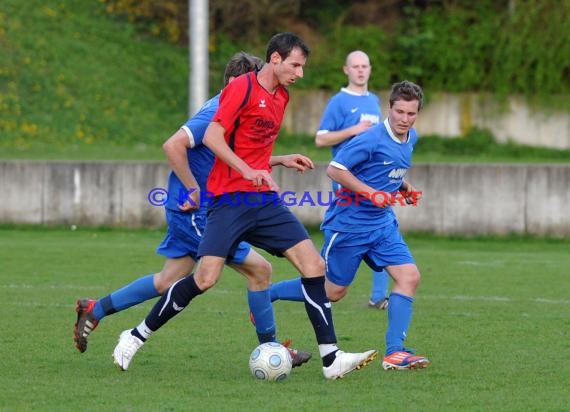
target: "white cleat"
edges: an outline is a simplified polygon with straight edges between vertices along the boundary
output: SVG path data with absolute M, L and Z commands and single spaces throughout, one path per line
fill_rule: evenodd
M 131 330 L 124 330 L 120 335 L 118 343 L 114 350 L 113 354 L 114 362 L 121 370 L 125 371 L 128 369 L 129 365 L 133 358 L 136 353 L 144 343 L 143 341 L 136 337 L 131 334 Z
M 355 370 L 358 370 L 372 362 L 376 358 L 378 354 L 376 350 L 371 350 L 361 353 L 347 353 L 340 350 L 336 353 L 335 361 L 329 367 L 323 367 L 323 373 L 325 378 L 334 380 L 342 378 L 347 374 Z

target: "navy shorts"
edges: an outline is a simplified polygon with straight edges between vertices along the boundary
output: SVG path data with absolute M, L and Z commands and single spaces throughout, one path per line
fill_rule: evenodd
M 198 261 L 197 254 L 199 245 L 202 239 L 203 230 L 205 223 L 204 217 L 191 213 L 173 211 L 165 208 L 166 212 L 167 232 L 164 239 L 155 251 L 167 258 L 179 258 L 189 256 L 195 261 Z M 227 263 L 233 263 L 240 264 L 244 262 L 251 249 L 250 245 L 242 241 L 233 253 L 228 256 Z
M 273 192 L 236 192 L 215 197 L 208 210 L 206 227 L 198 251 L 198 256 L 211 256 L 226 257 L 233 254 L 240 242 L 244 241 L 277 256 L 282 256 L 282 253 L 304 240 L 309 239 L 309 235 L 304 227 L 293 213 L 281 203 L 279 196 Z

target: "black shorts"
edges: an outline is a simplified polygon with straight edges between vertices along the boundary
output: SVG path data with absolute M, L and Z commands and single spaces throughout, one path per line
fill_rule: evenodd
M 309 235 L 304 227 L 293 213 L 281 203 L 279 196 L 273 192 L 236 192 L 215 197 L 208 210 L 206 226 L 198 250 L 198 257 L 205 256 L 213 256 L 224 257 L 231 256 L 241 241 L 245 241 L 270 253 L 277 256 L 282 256 L 282 253 L 304 240 L 309 239 Z

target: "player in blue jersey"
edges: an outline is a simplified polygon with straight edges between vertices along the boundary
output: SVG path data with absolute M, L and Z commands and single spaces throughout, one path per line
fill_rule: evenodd
M 420 273 L 408 248 L 399 231 L 397 220 L 390 204 L 391 195 L 400 191 L 405 192 L 407 202 L 418 201 L 417 191 L 403 178 L 412 164 L 412 152 L 418 137 L 416 131 L 412 128 L 423 103 L 423 92 L 419 86 L 406 80 L 393 85 L 390 95 L 388 117 L 384 122 L 371 128 L 346 144 L 336 153 L 327 170 L 328 176 L 341 185 L 346 194 L 334 201 L 326 212 L 321 228 L 325 237 L 322 253 L 327 266 L 327 294 L 332 301 L 338 301 L 346 295 L 362 260 L 376 270 L 386 268 L 394 282 L 388 309 L 388 326 L 386 334 L 386 351 L 382 365 L 384 369 L 406 370 L 426 367 L 429 362 L 427 358 L 413 354 L 404 344 L 412 316 L 412 306 L 416 290 L 420 281 Z
M 380 97 L 368 90 L 368 83 L 372 69 L 368 55 L 362 51 L 353 51 L 347 55 L 343 70 L 347 77 L 348 84 L 330 99 L 324 111 L 315 140 L 317 147 L 330 147 L 333 156 L 355 136 L 367 130 L 381 121 Z M 388 294 L 388 273 L 384 270 L 376 271 L 372 270 L 372 289 L 368 304 L 370 308 L 386 309 L 389 301 Z M 296 295 L 296 283 L 284 281 L 272 285 L 272 300 L 288 299 Z M 332 189 L 335 193 L 339 189 L 339 185 L 333 181 Z
M 74 339 L 79 352 L 85 352 L 87 348 L 87 338 L 105 316 L 124 310 L 130 307 L 163 294 L 171 285 L 191 272 L 197 260 L 197 252 L 205 225 L 207 205 L 200 201 L 200 192 L 205 191 L 207 178 L 213 164 L 214 155 L 202 142 L 206 130 L 218 108 L 219 94 L 206 102 L 202 108 L 165 142 L 163 147 L 172 169 L 168 181 L 168 199 L 165 206 L 167 233 L 156 252 L 167 258 L 161 272 L 146 275 L 98 300 L 90 299 L 79 299 L 76 304 L 77 318 L 74 330 Z M 257 303 L 257 290 L 264 289 L 263 280 L 271 274 L 272 269 L 270 263 L 246 243 L 242 241 L 233 255 L 225 262 L 248 279 L 248 299 L 251 309 L 262 319 L 256 323 L 256 330 L 260 341 L 275 340 L 275 324 L 272 310 Z M 237 76 L 260 68 L 263 64 L 262 59 L 241 52 L 234 55 L 227 64 L 224 76 L 225 85 L 229 83 Z M 294 366 L 298 366 L 310 359 L 311 353 L 290 349 Z M 122 366 L 123 370 L 128 368 L 128 360 Z
M 331 301 L 338 301 L 346 295 L 362 260 L 375 270 L 387 269 L 394 282 L 388 308 L 388 326 L 386 334 L 386 351 L 382 365 L 384 369 L 402 370 L 424 368 L 430 363 L 426 357 L 416 355 L 404 345 L 412 315 L 412 306 L 415 293 L 420 281 L 420 273 L 408 248 L 399 231 L 396 217 L 391 206 L 392 199 L 402 203 L 415 203 L 421 196 L 404 178 L 411 165 L 411 155 L 418 138 L 416 132 L 412 127 L 423 104 L 423 93 L 420 87 L 408 80 L 393 85 L 389 99 L 388 115 L 384 122 L 372 127 L 340 148 L 327 168 L 327 175 L 341 186 L 337 196 L 326 212 L 321 228 L 325 238 L 321 252 L 326 264 L 326 287 L 327 295 Z M 298 300 L 302 294 L 300 280 L 290 280 L 284 296 L 277 297 L 286 300 Z M 391 195 L 402 191 L 404 196 Z

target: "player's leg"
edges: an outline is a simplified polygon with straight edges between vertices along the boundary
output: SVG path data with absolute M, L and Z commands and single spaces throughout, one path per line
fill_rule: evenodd
M 251 316 L 255 321 L 255 326 L 258 337 L 259 343 L 276 341 L 276 330 L 274 313 L 270 298 L 269 285 L 272 269 L 271 264 L 248 244 L 242 241 L 236 252 L 232 258 L 227 260 L 230 266 L 246 278 L 248 286 L 247 298 Z
M 300 302 L 304 301 L 304 295 L 303 297 L 301 277 L 285 280 L 274 283 L 270 286 L 270 297 L 272 303 L 277 300 L 292 301 L 296 301 Z
M 245 276 L 248 282 L 248 303 L 250 311 L 250 318 L 255 327 L 259 343 L 272 342 L 277 342 L 275 317 L 269 294 L 268 284 L 271 276 L 272 268 L 270 263 L 256 251 L 252 249 L 250 245 L 245 242 L 241 242 L 236 252 L 228 261 L 230 266 Z M 312 356 L 310 352 L 302 351 L 290 347 L 291 341 L 288 340 L 283 343 L 288 349 L 292 359 L 292 366 L 297 367 L 309 361 Z
M 203 256 L 195 273 L 185 277 L 174 283 L 152 308 L 146 318 L 136 328 L 122 332 L 118 343 L 113 352 L 114 363 L 122 370 L 127 370 L 135 354 L 151 335 L 162 327 L 171 319 L 183 311 L 193 299 L 214 285 L 218 280 L 223 268 L 225 259 L 217 256 Z
M 373 308 L 385 310 L 388 306 L 389 299 L 388 295 L 388 291 L 389 279 L 388 274 L 385 270 L 377 271 L 372 270 L 372 285 L 371 294 L 368 305 L 371 308 Z
M 241 208 L 229 203 L 215 205 L 210 212 L 202 237 L 197 240 L 197 256 L 202 256 L 195 272 L 174 283 L 155 305 L 141 324 L 130 331 L 124 331 L 121 335 L 119 342 L 114 351 L 113 356 L 116 364 L 123 370 L 127 369 L 134 355 L 151 335 L 184 309 L 196 297 L 215 285 L 221 275 L 227 256 L 232 256 L 239 244 L 238 240 L 244 230 L 248 230 L 248 219 L 241 219 L 242 215 L 250 211 L 246 208 Z
M 163 293 L 177 280 L 189 274 L 193 267 L 195 262 L 193 258 L 196 254 L 200 238 L 198 229 L 191 224 L 192 215 L 172 212 L 167 210 L 166 215 L 168 226 L 166 236 L 157 249 L 157 253 L 167 257 L 163 267 L 160 272 L 143 276 L 123 287 L 97 300 L 91 299 L 78 299 L 76 306 L 77 318 L 74 328 L 74 339 L 78 350 L 83 353 L 87 348 L 87 338 L 105 316 L 113 314 L 158 296 Z
M 411 350 L 405 348 L 404 344 L 411 321 L 413 312 L 413 303 L 415 294 L 420 282 L 420 273 L 406 244 L 396 226 L 385 228 L 382 234 L 384 241 L 381 248 L 377 248 L 368 254 L 366 258 L 380 267 L 385 266 L 394 281 L 388 308 L 388 325 L 386 335 L 386 351 L 383 363 L 384 369 L 392 369 L 399 370 L 421 368 L 426 367 L 429 361 L 426 357 L 414 355 Z
M 339 350 L 333 321 L 331 305 L 325 290 L 324 261 L 317 252 L 311 240 L 307 239 L 287 250 L 283 254 L 300 272 L 302 276 L 302 287 L 305 298 L 305 307 L 314 330 L 323 364 L 323 373 L 326 378 L 331 379 L 341 378 L 346 374 L 366 365 L 376 358 L 377 350 L 371 350 L 361 353 L 347 353 Z

